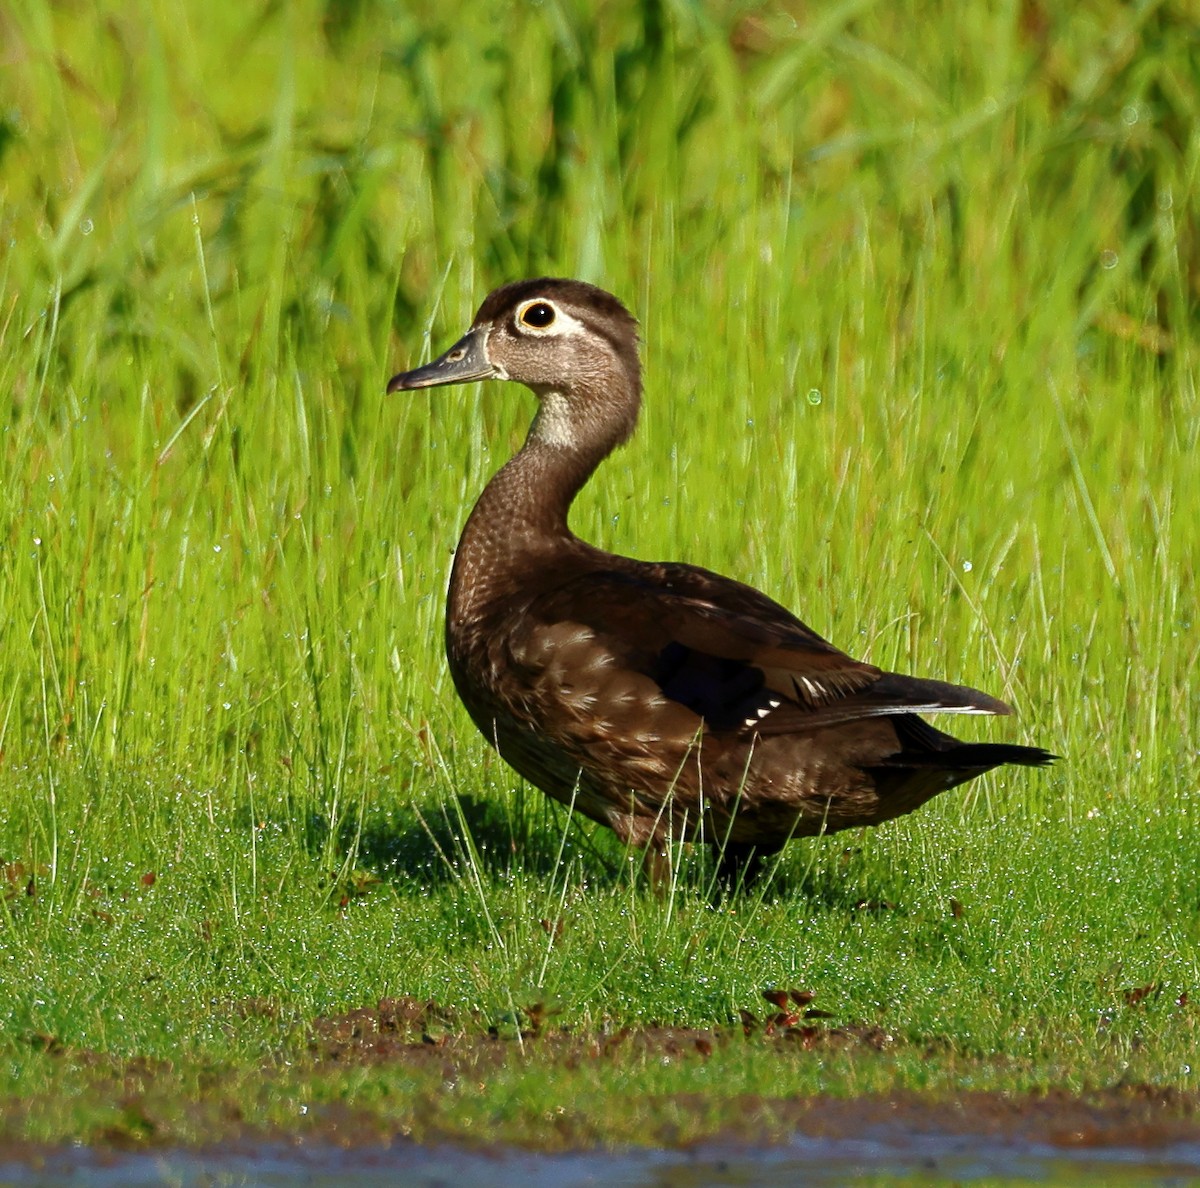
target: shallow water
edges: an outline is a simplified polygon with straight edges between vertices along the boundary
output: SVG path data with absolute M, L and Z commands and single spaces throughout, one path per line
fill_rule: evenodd
M 1017 1183 L 1135 1185 L 1180 1185 L 1200 1183 L 1200 1142 L 1178 1142 L 1151 1148 L 1126 1146 L 1077 1149 L 957 1134 L 901 1133 L 873 1127 L 857 1138 L 795 1137 L 790 1143 L 769 1147 L 710 1146 L 688 1151 L 646 1150 L 544 1154 L 506 1149 L 483 1152 L 398 1142 L 388 1146 L 345 1148 L 274 1143 L 205 1151 L 170 1150 L 128 1154 L 91 1151 L 85 1148 L 57 1149 L 32 1161 L 0 1161 L 0 1188 L 60 1188 L 85 1184 L 92 1188 L 146 1188 L 162 1184 L 180 1188 L 384 1188 L 433 1188 L 476 1183 L 502 1188 L 581 1188 L 586 1185 L 619 1185 L 628 1188 L 726 1188 L 737 1185 L 763 1186 L 972 1183 L 977 1185 Z

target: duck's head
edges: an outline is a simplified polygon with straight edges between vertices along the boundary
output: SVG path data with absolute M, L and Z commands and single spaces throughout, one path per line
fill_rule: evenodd
M 388 383 L 388 392 L 493 379 L 513 380 L 530 388 L 542 403 L 530 437 L 557 445 L 574 445 L 582 436 L 603 437 L 610 448 L 632 434 L 640 404 L 641 388 L 636 321 L 616 297 L 586 282 L 559 278 L 539 278 L 507 284 L 488 295 L 465 335 L 440 357 L 421 367 L 394 376 Z

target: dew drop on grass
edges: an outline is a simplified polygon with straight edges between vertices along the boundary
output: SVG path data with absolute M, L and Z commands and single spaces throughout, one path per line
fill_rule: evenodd
M 1100 255 L 1100 263 L 1103 269 L 1110 270 L 1116 267 L 1119 261 L 1119 257 L 1117 253 L 1111 250 L 1103 250 Z
M 964 560 L 962 563 L 962 568 L 964 572 L 971 572 L 973 568 L 972 562 L 968 560 Z
M 84 218 L 80 224 L 80 230 L 83 235 L 86 236 L 91 234 L 94 228 L 93 221 L 89 218 Z
M 807 394 L 807 402 L 812 406 L 817 406 L 821 404 L 823 399 L 823 393 L 818 389 L 812 387 Z

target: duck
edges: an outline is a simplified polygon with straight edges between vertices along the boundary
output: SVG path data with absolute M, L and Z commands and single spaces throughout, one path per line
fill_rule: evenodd
M 639 560 L 606 552 L 575 536 L 568 523 L 572 502 L 598 466 L 635 431 L 643 394 L 637 322 L 617 296 L 581 280 L 543 276 L 507 284 L 487 295 L 466 333 L 441 356 L 390 379 L 388 393 L 491 380 L 511 381 L 532 390 L 538 405 L 522 447 L 487 483 L 467 519 L 454 556 L 446 603 L 445 648 L 454 687 L 479 732 L 518 774 L 554 800 L 612 830 L 631 854 L 639 850 L 660 878 L 676 842 L 703 842 L 712 848 L 723 884 L 750 884 L 791 839 L 886 823 L 1002 764 L 1043 767 L 1057 757 L 1037 746 L 959 740 L 926 722 L 927 714 L 1011 714 L 1007 703 L 971 687 L 890 672 L 846 654 L 755 587 L 693 564 Z

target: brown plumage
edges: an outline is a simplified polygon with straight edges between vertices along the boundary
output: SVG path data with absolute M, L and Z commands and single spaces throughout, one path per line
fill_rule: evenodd
M 466 335 L 438 360 L 392 378 L 388 391 L 497 378 L 521 382 L 538 396 L 539 408 L 523 448 L 488 483 L 467 522 L 455 558 L 447 606 L 446 649 L 455 686 L 478 728 L 516 770 L 550 796 L 611 827 L 627 843 L 660 852 L 670 839 L 704 840 L 718 852 L 726 878 L 753 867 L 791 838 L 887 821 L 1002 763 L 1042 766 L 1055 757 L 1037 747 L 957 741 L 916 716 L 936 712 L 1009 714 L 1007 704 L 971 688 L 890 673 L 850 658 L 758 590 L 698 567 L 676 563 L 648 563 L 602 552 L 572 535 L 566 523 L 571 502 L 600 462 L 633 432 L 642 396 L 636 322 L 615 296 L 576 280 L 541 278 L 507 285 L 488 295 Z

